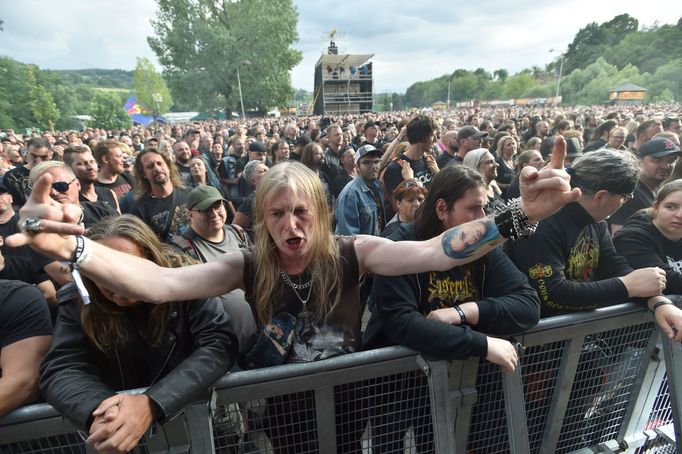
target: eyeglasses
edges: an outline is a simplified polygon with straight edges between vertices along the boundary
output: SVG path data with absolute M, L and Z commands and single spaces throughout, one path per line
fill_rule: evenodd
M 376 167 L 380 166 L 381 160 L 363 160 L 365 161 L 361 161 L 360 164 L 366 166 L 376 166 Z
M 58 192 L 64 194 L 68 192 L 70 186 L 73 182 L 77 180 L 77 178 L 73 178 L 70 182 L 62 182 L 64 181 L 57 182 L 53 182 L 51 185 L 52 189 L 53 189 Z
M 204 216 L 208 216 L 210 215 L 215 211 L 221 211 L 224 207 L 222 200 L 216 202 L 210 206 L 206 209 L 202 210 L 195 209 L 192 211 L 195 211 L 199 213 Z
M 619 196 L 623 200 L 623 204 L 624 203 L 634 198 L 634 193 L 622 194 L 624 193 L 613 193 L 612 191 L 612 194 Z

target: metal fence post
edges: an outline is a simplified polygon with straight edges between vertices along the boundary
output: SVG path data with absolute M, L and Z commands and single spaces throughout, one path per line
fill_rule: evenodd
M 211 412 L 209 411 L 211 398 L 208 402 L 200 402 L 187 406 L 185 410 L 185 417 L 189 439 L 190 453 L 211 453 L 215 452 Z
M 540 450 L 541 453 L 553 453 L 556 449 L 568 404 L 570 394 L 574 381 L 582 345 L 582 339 L 571 338 L 565 341 L 565 345 L 557 374 L 557 378 L 551 402 L 546 425 L 543 434 Z
M 668 385 L 673 418 L 674 434 L 675 440 L 670 440 L 674 443 L 676 439 L 676 450 L 678 454 L 682 453 L 682 422 L 680 418 L 682 417 L 682 343 L 678 342 L 671 342 L 662 334 L 662 343 L 668 378 Z
M 429 372 L 427 375 L 431 405 L 431 414 L 433 423 L 434 441 L 434 446 L 436 454 L 456 454 L 456 450 L 454 436 L 454 421 L 453 408 L 450 396 L 448 373 L 448 366 L 446 361 L 425 361 L 428 365 Z
M 648 439 L 642 431 L 645 426 L 657 399 L 657 392 L 665 375 L 665 368 L 660 356 L 660 352 L 657 346 L 659 338 L 658 330 L 653 328 L 645 351 L 633 389 L 633 395 L 637 398 L 631 399 L 623 417 L 623 422 L 617 438 L 627 449 L 635 449 L 645 444 Z
M 502 379 L 509 443 L 510 452 L 513 454 L 524 454 L 530 452 L 529 438 L 525 407 L 524 391 L 520 364 L 516 369 L 513 374 L 502 374 Z
M 473 357 L 462 361 L 451 361 L 448 366 L 449 376 L 451 403 L 453 407 L 455 439 L 454 452 L 465 453 L 466 449 L 473 407 L 476 402 L 478 396 L 476 386 L 478 370 L 478 366 L 480 361 L 480 357 Z
M 317 435 L 319 452 L 324 453 L 336 453 L 336 428 L 335 407 L 334 390 L 331 386 L 315 389 L 315 403 L 317 426 Z

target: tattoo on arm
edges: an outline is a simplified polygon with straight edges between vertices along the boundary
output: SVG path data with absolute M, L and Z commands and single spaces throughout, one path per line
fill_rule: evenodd
M 452 228 L 443 233 L 442 244 L 444 253 L 449 257 L 456 259 L 464 259 L 474 255 L 477 251 L 483 247 L 488 246 L 494 247 L 503 242 L 504 238 L 500 236 L 498 229 L 492 217 L 473 221 Z

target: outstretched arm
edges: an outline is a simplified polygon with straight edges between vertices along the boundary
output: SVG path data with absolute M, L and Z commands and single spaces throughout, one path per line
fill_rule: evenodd
M 217 296 L 242 286 L 243 257 L 241 252 L 227 254 L 220 260 L 193 266 L 177 268 L 163 268 L 149 261 L 90 242 L 91 249 L 89 261 L 81 267 L 81 273 L 89 277 L 94 281 L 128 298 L 149 302 L 159 302 L 180 301 Z M 12 247 L 28 244 L 38 251 L 57 260 L 72 261 L 75 255 L 76 245 L 75 235 L 83 234 L 83 228 L 76 223 L 80 215 L 80 208 L 74 205 L 61 205 L 50 198 L 49 193 L 52 181 L 51 175 L 45 174 L 35 183 L 31 196 L 21 211 L 21 223 L 28 218 L 40 218 L 39 232 L 14 234 L 6 239 L 7 244 Z
M 383 238 L 359 235 L 355 243 L 356 252 L 361 270 L 384 275 L 397 275 L 434 270 L 446 270 L 472 261 L 484 255 L 504 242 L 506 238 L 501 235 L 497 227 L 494 215 L 454 227 L 431 239 L 420 242 L 392 242 Z M 554 213 L 565 204 L 576 200 L 580 195 L 580 189 L 570 189 L 569 176 L 564 169 L 564 162 L 566 146 L 564 139 L 560 136 L 555 143 L 550 163 L 539 171 L 530 166 L 525 167 L 520 176 L 521 200 L 521 209 L 532 222 L 536 222 Z

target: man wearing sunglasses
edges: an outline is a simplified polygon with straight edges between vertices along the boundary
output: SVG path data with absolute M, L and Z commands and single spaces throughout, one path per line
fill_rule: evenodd
M 51 198 L 63 205 L 69 204 L 80 205 L 83 212 L 83 217 L 81 221 L 86 229 L 98 222 L 105 217 L 116 216 L 119 214 L 114 207 L 103 201 L 99 200 L 94 202 L 84 201 L 80 201 L 80 184 L 74 173 L 68 165 L 60 161 L 50 161 L 39 164 L 32 169 L 29 178 L 31 185 L 41 176 L 45 173 L 49 173 L 52 177 L 53 182 L 50 193 Z

